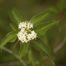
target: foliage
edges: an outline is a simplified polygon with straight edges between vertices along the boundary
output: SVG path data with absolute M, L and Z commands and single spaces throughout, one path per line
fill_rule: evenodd
M 5 36 L 1 36 L 0 43 L 0 57 L 3 56 L 1 57 L 5 57 L 5 61 L 2 62 L 14 61 L 19 63 L 16 65 L 21 66 L 45 66 L 43 65 L 48 66 L 56 66 L 56 65 L 58 62 L 59 61 L 60 64 L 62 62 L 58 60 L 63 58 L 65 54 L 64 55 L 65 49 L 64 45 L 65 47 L 66 35 L 66 29 L 65 20 L 66 22 L 65 18 L 66 14 L 65 16 L 65 0 L 60 0 L 60 1 L 58 0 L 58 4 L 57 5 L 53 7 L 49 7 L 44 10 L 41 10 L 43 11 L 33 16 L 29 19 L 26 19 L 26 17 L 22 16 L 18 10 L 19 9 L 14 8 L 8 12 L 9 21 L 8 26 L 9 24 L 8 28 L 10 28 L 8 32 L 7 31 Z M 38 36 L 37 39 L 31 41 L 27 43 L 23 43 L 18 40 L 17 36 L 18 30 L 19 32 L 18 26 L 19 22 L 26 21 L 26 20 L 31 21 L 34 25 L 34 29 L 36 32 Z M 3 61 L 1 60 L 0 60 L 1 62 Z M 6 56 L 3 55 L 5 54 Z

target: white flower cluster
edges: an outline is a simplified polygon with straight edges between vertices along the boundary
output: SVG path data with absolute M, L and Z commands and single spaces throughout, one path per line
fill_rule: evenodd
M 17 35 L 18 39 L 23 43 L 26 43 L 30 41 L 31 40 L 35 39 L 37 36 L 36 32 L 33 30 L 32 31 L 33 27 L 33 24 L 27 21 L 19 23 L 18 27 L 20 30 Z

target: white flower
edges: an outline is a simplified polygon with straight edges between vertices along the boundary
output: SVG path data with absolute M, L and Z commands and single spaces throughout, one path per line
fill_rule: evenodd
M 29 24 L 26 20 L 25 22 L 21 22 L 18 26 L 19 29 L 26 28 L 28 29 L 33 28 L 33 24 L 29 22 Z
M 27 37 L 29 40 L 32 40 L 36 38 L 37 37 L 37 33 L 36 35 L 35 31 L 31 31 L 30 35 L 29 33 Z
M 18 27 L 20 30 L 17 35 L 18 39 L 23 43 L 26 43 L 30 41 L 31 40 L 36 39 L 37 35 L 35 31 L 30 29 L 33 28 L 33 24 L 27 21 L 23 22 L 21 22 L 18 26 Z
M 18 27 L 19 29 L 26 28 L 26 22 L 23 22 L 19 23 Z
M 27 28 L 30 29 L 28 28 L 33 28 L 33 24 L 31 23 L 27 23 Z

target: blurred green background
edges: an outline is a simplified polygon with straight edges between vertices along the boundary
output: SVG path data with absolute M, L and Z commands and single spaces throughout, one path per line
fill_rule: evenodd
M 66 39 L 65 41 L 66 37 L 66 0 L 0 0 L 0 40 L 10 31 L 12 30 L 10 26 L 9 27 L 9 23 L 12 21 L 9 19 L 9 12 L 14 8 L 16 8 L 23 17 L 25 17 L 26 20 L 29 20 L 32 16 L 41 12 L 48 8 L 52 8 L 51 7 L 56 9 L 57 11 L 57 13 L 53 16 L 56 18 L 60 20 L 61 22 L 50 30 L 51 31 L 48 31 L 45 38 L 44 37 L 44 41 L 47 43 L 48 41 L 48 43 L 54 50 L 55 54 L 54 54 L 56 59 L 55 60 L 57 65 L 64 66 L 66 66 Z M 0 66 L 7 66 L 5 65 L 9 66 L 10 63 L 11 61 L 13 63 L 14 59 L 15 60 L 14 57 L 13 57 L 8 53 L 2 50 L 0 50 L 0 63 L 1 65 Z M 60 47 L 60 50 L 57 49 Z M 12 65 L 10 65 L 10 66 L 14 66 Z M 17 64 L 18 66 L 18 61 Z M 14 65 L 15 66 L 17 65 Z M 15 62 L 14 63 L 15 64 Z

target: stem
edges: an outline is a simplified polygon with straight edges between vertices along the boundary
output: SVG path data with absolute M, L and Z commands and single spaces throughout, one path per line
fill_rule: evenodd
M 54 49 L 55 54 L 56 53 L 65 45 L 66 39 L 65 37 L 64 40 L 55 48 Z
M 1 47 L 1 49 L 6 51 L 16 57 L 20 62 L 23 66 L 27 66 L 25 62 L 16 54 L 15 54 L 10 50 L 5 47 Z

